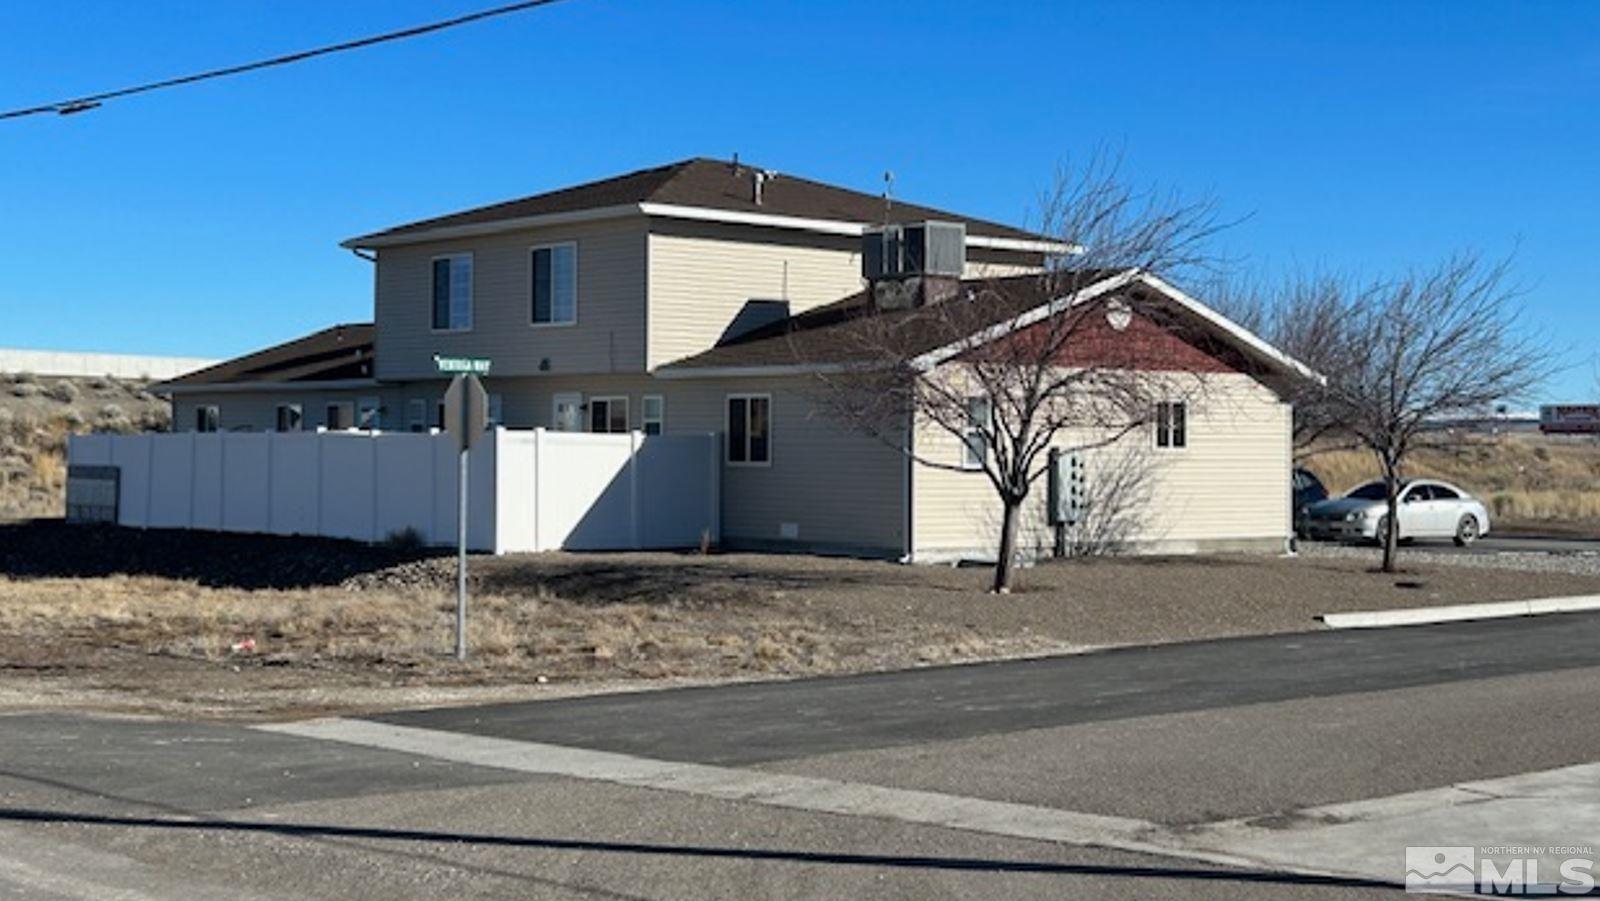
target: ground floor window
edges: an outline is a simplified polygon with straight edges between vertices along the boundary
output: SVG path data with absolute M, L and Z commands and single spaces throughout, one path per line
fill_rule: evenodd
M 1186 447 L 1187 429 L 1187 411 L 1185 402 L 1163 402 L 1156 405 L 1155 414 L 1155 447 L 1163 449 L 1181 449 Z
M 487 427 L 492 428 L 503 425 L 503 395 L 496 393 L 489 393 L 487 397 Z
M 589 417 L 590 431 L 596 433 L 619 433 L 628 431 L 628 399 L 624 397 L 594 397 L 589 400 Z
M 356 427 L 369 430 L 376 430 L 381 428 L 381 403 L 379 398 L 372 397 L 359 398 L 357 405 Z
M 325 412 L 325 428 L 330 431 L 346 430 L 353 427 L 354 413 L 352 404 L 348 402 L 336 402 L 327 405 Z
M 301 431 L 303 427 L 302 405 L 298 404 L 279 404 L 276 409 L 276 419 L 275 423 L 276 431 L 283 432 Z
M 664 430 L 664 398 L 659 395 L 646 395 L 642 397 L 641 426 L 643 432 L 648 435 L 660 435 Z
M 966 423 L 962 432 L 962 468 L 970 470 L 980 470 L 985 467 L 987 459 L 987 450 L 986 431 L 990 423 L 991 407 L 989 398 L 981 396 L 974 396 L 966 399 Z
M 771 400 L 770 395 L 730 395 L 727 400 L 727 461 L 731 464 L 754 465 L 770 465 L 770 418 Z
M 196 408 L 195 431 L 206 433 L 218 431 L 220 418 L 218 406 L 212 405 L 203 405 Z
M 427 401 L 423 399 L 410 399 L 407 404 L 407 427 L 410 432 L 417 433 L 427 431 Z

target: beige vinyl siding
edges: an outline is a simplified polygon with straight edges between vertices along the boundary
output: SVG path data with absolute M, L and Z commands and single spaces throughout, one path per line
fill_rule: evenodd
M 899 452 L 872 438 L 847 431 L 814 412 L 803 381 L 792 378 L 700 379 L 659 379 L 646 375 L 596 375 L 484 380 L 486 390 L 502 394 L 505 423 L 512 428 L 550 427 L 554 394 L 577 393 L 584 397 L 627 397 L 630 429 L 642 429 L 642 397 L 647 394 L 664 397 L 665 433 L 701 432 L 726 433 L 726 397 L 731 394 L 771 394 L 771 466 L 722 466 L 723 538 L 731 546 L 788 548 L 859 553 L 893 557 L 903 556 L 904 462 Z M 406 386 L 409 395 L 437 391 L 441 384 Z M 781 536 L 782 523 L 797 525 L 799 537 L 789 541 Z
M 538 374 L 542 360 L 549 360 L 548 373 L 591 373 L 643 371 L 645 358 L 646 220 L 642 217 L 626 218 L 384 248 L 378 252 L 375 283 L 377 377 L 388 382 L 434 376 L 433 354 L 492 358 L 493 374 L 509 376 Z M 533 247 L 570 241 L 577 245 L 577 323 L 558 326 L 532 324 L 531 252 Z M 462 332 L 439 332 L 432 330 L 432 262 L 437 256 L 467 252 L 473 256 L 472 329 Z
M 712 348 L 748 301 L 788 301 L 791 314 L 846 297 L 862 288 L 859 238 L 810 234 L 753 227 L 653 219 L 649 241 L 650 297 L 648 360 L 651 368 Z
M 326 425 L 326 407 L 333 403 L 350 403 L 352 415 L 358 413 L 360 399 L 376 397 L 384 408 L 381 413 L 384 429 L 403 430 L 404 410 L 400 392 L 391 386 L 350 389 L 328 390 L 293 390 L 178 394 L 173 397 L 173 431 L 184 432 L 195 430 L 196 408 L 203 406 L 217 406 L 219 415 L 219 430 L 224 431 L 269 431 L 276 427 L 276 407 L 283 402 L 301 404 L 304 430 L 311 431 Z
M 1043 256 L 1039 254 L 995 250 L 986 248 L 968 247 L 963 275 L 965 279 L 1000 278 L 1042 271 Z
M 1086 472 L 1092 486 L 1097 467 L 1113 466 L 1133 458 L 1147 463 L 1146 501 L 1130 514 L 1137 527 L 1128 539 L 1134 550 L 1185 551 L 1209 547 L 1270 546 L 1289 537 L 1291 443 L 1290 424 L 1291 408 L 1269 390 L 1245 375 L 1204 375 L 1204 387 L 1189 399 L 1186 449 L 1154 450 L 1151 430 L 1142 429 L 1113 446 L 1087 451 Z M 992 485 L 982 472 L 954 472 L 917 464 L 913 476 L 913 537 L 918 557 L 931 558 L 972 553 L 993 554 L 997 542 L 1001 510 Z M 1019 547 L 1027 552 L 1047 553 L 1053 539 L 1044 514 L 1048 488 L 1042 477 L 1030 494 L 1019 530 Z M 924 422 L 916 436 L 918 455 L 955 464 L 961 461 L 961 444 L 955 436 Z M 1074 436 L 1062 435 L 1057 444 L 1070 447 Z

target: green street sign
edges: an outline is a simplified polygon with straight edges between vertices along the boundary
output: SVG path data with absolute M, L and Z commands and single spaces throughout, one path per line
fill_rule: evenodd
M 462 374 L 487 375 L 491 367 L 491 360 L 486 358 L 456 357 L 448 357 L 434 354 L 434 360 L 438 372 L 450 374 Z

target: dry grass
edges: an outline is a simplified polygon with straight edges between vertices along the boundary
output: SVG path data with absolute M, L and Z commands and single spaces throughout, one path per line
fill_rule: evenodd
M 1486 500 L 1494 517 L 1525 525 L 1587 523 L 1600 527 L 1600 443 L 1579 439 L 1553 439 L 1529 435 L 1515 435 L 1472 441 L 1453 451 L 1430 449 L 1417 452 L 1409 474 L 1415 477 L 1436 478 L 1451 482 Z M 1336 494 L 1379 475 L 1376 462 L 1368 452 L 1339 449 L 1308 455 L 1303 462 Z

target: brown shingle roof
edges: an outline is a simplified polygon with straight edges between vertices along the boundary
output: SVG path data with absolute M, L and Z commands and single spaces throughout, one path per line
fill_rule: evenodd
M 160 386 L 199 386 L 257 382 L 312 382 L 371 378 L 373 374 L 375 327 L 370 323 L 336 325 L 297 339 L 217 364 L 170 380 Z
M 666 373 L 700 369 L 848 363 L 858 360 L 874 337 L 893 333 L 895 349 L 909 356 L 932 351 L 968 336 L 950 333 L 953 325 L 982 327 L 1002 322 L 1048 302 L 1051 294 L 1065 294 L 1117 274 L 1117 270 L 1088 270 L 1073 274 L 1071 284 L 1064 284 L 1060 276 L 1025 275 L 996 279 L 962 280 L 956 297 L 942 303 L 982 303 L 982 317 L 959 316 L 954 320 L 936 315 L 932 306 L 882 312 L 874 308 L 868 290 L 759 328 L 704 352 L 661 367 Z
M 359 246 L 362 241 L 403 236 L 444 228 L 489 224 L 501 221 L 632 204 L 655 203 L 735 212 L 877 224 L 885 220 L 884 198 L 782 173 L 764 184 L 762 204 L 753 202 L 751 173 L 760 167 L 703 158 L 694 158 L 593 182 L 406 224 L 351 240 L 348 244 Z M 900 222 L 940 219 L 966 222 L 968 234 L 1038 241 L 1046 237 L 999 223 L 960 215 L 938 209 L 895 201 L 888 209 L 887 221 Z

